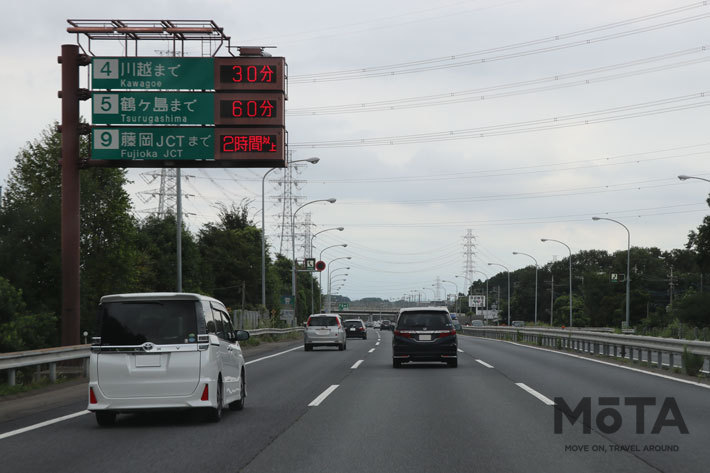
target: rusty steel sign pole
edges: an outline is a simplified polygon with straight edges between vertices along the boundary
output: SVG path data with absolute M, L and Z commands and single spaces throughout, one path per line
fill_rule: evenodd
M 80 344 L 80 195 L 79 162 L 79 52 L 78 45 L 61 45 L 61 55 L 59 59 L 62 69 L 62 88 L 61 92 L 62 106 L 62 118 L 61 129 L 62 133 L 61 166 L 62 189 L 61 194 L 61 240 L 62 286 L 61 346 Z

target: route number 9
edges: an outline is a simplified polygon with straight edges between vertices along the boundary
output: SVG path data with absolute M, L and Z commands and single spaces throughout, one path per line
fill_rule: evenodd
M 119 130 L 114 129 L 112 130 L 98 129 L 94 129 L 94 136 L 93 145 L 94 149 L 98 150 L 109 149 L 119 149 Z

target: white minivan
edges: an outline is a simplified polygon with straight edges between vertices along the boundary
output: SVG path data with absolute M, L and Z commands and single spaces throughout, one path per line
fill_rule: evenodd
M 95 413 L 98 424 L 103 426 L 113 424 L 118 413 L 139 412 L 149 410 L 203 408 L 209 420 L 217 422 L 221 418 L 223 405 L 237 411 L 243 408 L 246 395 L 245 363 L 239 343 L 249 338 L 249 332 L 234 329 L 227 310 L 220 301 L 203 295 L 186 293 L 137 293 L 108 295 L 101 298 L 97 316 L 97 332 L 101 335 L 92 339 L 90 360 L 89 399 L 88 410 Z

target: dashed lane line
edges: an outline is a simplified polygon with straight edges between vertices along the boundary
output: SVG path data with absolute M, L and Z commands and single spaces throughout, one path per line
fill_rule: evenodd
M 316 407 L 320 405 L 333 391 L 339 387 L 339 385 L 332 385 L 328 388 L 311 402 L 308 406 L 309 407 Z

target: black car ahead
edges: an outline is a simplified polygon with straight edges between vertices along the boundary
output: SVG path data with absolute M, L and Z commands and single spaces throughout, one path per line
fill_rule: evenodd
M 392 330 L 393 328 L 391 321 L 387 320 L 383 320 L 381 323 L 380 330 Z
M 457 367 L 457 336 L 447 308 L 431 307 L 401 309 L 394 331 L 392 344 L 393 352 L 393 368 L 399 368 L 403 362 L 434 361 L 445 362 L 450 367 Z
M 365 325 L 363 321 L 359 319 L 351 319 L 343 321 L 343 324 L 345 328 L 346 338 L 362 338 L 363 340 L 367 339 L 367 331 Z

